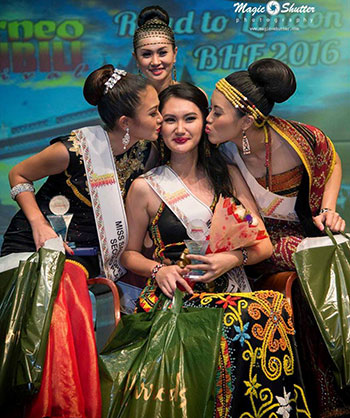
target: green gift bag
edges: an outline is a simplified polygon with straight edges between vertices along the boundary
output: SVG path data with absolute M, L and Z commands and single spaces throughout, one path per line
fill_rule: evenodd
M 310 305 L 326 345 L 335 365 L 335 375 L 340 388 L 350 385 L 350 257 L 350 240 L 346 234 L 334 236 L 326 227 L 328 237 L 314 238 L 307 238 L 302 241 L 294 255 L 294 259 L 301 285 Z
M 46 348 L 54 301 L 57 294 L 64 264 L 65 256 L 60 252 L 42 248 L 24 261 L 20 261 L 17 267 L 8 269 L 4 267 L 12 255 L 4 257 L 0 260 L 1 271 L 0 278 L 0 406 L 7 403 L 20 393 L 22 397 L 39 391 L 46 352 Z
M 151 312 L 134 314 L 123 317 L 114 334 L 99 356 L 102 399 L 104 417 L 114 418 L 147 417 L 157 418 L 164 417 L 170 418 L 195 417 L 213 417 L 215 394 L 215 379 L 222 328 L 223 310 L 212 308 L 182 308 L 182 293 L 177 289 L 170 310 L 169 305 L 171 301 L 160 298 L 164 302 L 161 310 L 155 308 Z

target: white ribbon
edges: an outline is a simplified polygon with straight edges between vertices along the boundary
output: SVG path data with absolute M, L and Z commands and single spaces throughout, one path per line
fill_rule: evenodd
M 203 220 L 209 227 L 213 214 L 210 208 L 196 197 L 192 193 L 183 182 L 179 176 L 168 166 L 160 166 L 149 171 L 142 176 L 161 199 L 170 208 L 177 218 L 181 221 L 186 229 L 191 221 L 199 219 Z M 228 286 L 225 291 L 230 293 L 241 292 L 251 292 L 251 288 L 243 267 L 239 266 L 227 272 L 228 282 Z
M 182 223 L 186 229 L 191 221 L 199 219 L 206 223 L 209 226 L 213 214 L 210 208 L 196 197 L 192 193 L 175 172 L 168 166 L 160 166 L 149 171 L 142 176 L 159 197 L 162 199 L 175 215 Z
M 299 220 L 295 210 L 296 197 L 281 196 L 269 191 L 259 184 L 252 174 L 250 173 L 241 157 L 235 144 L 228 142 L 221 146 L 220 149 L 228 160 L 235 163 L 238 167 L 250 190 L 256 202 L 262 217 L 298 222 Z
M 90 126 L 75 131 L 76 135 L 79 140 L 87 177 L 90 195 L 98 234 L 104 269 L 107 278 L 116 280 L 126 273 L 126 270 L 120 265 L 119 260 L 120 256 L 125 249 L 128 239 L 128 230 L 124 204 L 119 184 L 112 151 L 107 133 L 101 126 Z

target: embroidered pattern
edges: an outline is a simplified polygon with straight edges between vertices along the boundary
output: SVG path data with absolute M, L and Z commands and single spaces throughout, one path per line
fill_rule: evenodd
M 102 175 L 97 175 L 97 174 L 93 172 L 91 175 L 91 177 L 90 181 L 91 187 L 102 187 L 105 185 L 110 185 L 116 183 L 116 181 L 115 177 L 113 173 L 109 173 Z
M 283 199 L 282 198 L 278 198 L 276 197 L 269 205 L 269 206 L 265 208 L 261 208 L 261 213 L 262 211 L 263 216 L 268 216 L 273 214 L 275 210 L 283 201 Z
M 106 234 L 100 205 L 99 202 L 98 193 L 96 188 L 91 188 L 91 199 L 93 203 L 95 214 L 95 219 L 97 228 L 100 232 L 100 243 L 102 253 L 107 253 L 108 249 Z M 91 181 L 94 174 L 93 169 L 92 162 L 91 160 L 87 142 L 85 137 L 81 130 L 76 131 L 76 136 L 80 143 L 81 149 L 81 153 L 86 156 L 86 173 L 90 180 Z
M 175 213 L 178 218 L 183 220 L 186 224 L 189 222 L 188 218 L 180 208 L 174 204 L 191 196 L 189 194 L 184 188 L 178 191 L 170 194 L 165 192 L 163 188 L 159 185 L 155 176 L 144 176 L 147 181 L 159 195 L 163 200 L 167 201 L 168 197 L 170 197 L 171 201 L 169 204 L 172 203 L 174 206 L 171 207 L 172 211 Z
M 277 416 L 288 411 L 291 417 L 311 417 L 301 386 L 295 378 L 293 347 L 291 343 L 294 333 L 291 308 L 281 293 L 271 291 L 245 293 L 210 293 L 198 292 L 193 295 L 184 295 L 184 307 L 211 308 L 224 309 L 224 316 L 216 381 L 216 395 L 215 418 L 223 418 L 233 416 L 241 418 L 266 417 Z M 152 308 L 158 297 L 160 291 L 156 284 L 150 281 L 140 296 L 138 308 L 142 310 L 148 310 Z
M 115 156 L 114 159 L 120 187 L 121 192 L 124 199 L 130 182 L 144 171 L 145 156 L 149 143 L 144 140 L 139 141 L 131 148 L 126 152 L 120 156 Z
M 325 185 L 333 170 L 335 163 L 335 151 L 334 146 L 328 137 L 322 131 L 315 127 L 292 121 L 288 121 L 277 117 L 270 116 L 268 122 L 271 126 L 277 132 L 290 144 L 300 157 L 307 171 L 309 178 L 309 202 L 313 217 L 319 211 Z

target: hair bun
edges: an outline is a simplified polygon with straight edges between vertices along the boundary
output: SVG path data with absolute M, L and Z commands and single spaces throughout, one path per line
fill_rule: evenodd
M 269 101 L 280 103 L 286 101 L 289 97 L 293 95 L 296 89 L 296 80 L 293 72 L 288 66 L 281 61 L 271 58 L 264 58 L 266 59 L 257 60 L 248 67 L 248 72 L 251 79 L 255 85 L 264 89 L 264 94 Z
M 138 22 L 137 22 L 139 27 L 146 23 L 149 20 L 157 18 L 162 21 L 167 25 L 169 24 L 169 15 L 162 7 L 154 5 L 156 6 L 149 6 L 143 9 L 140 13 L 138 17 Z
M 99 102 L 104 94 L 105 87 L 105 83 L 113 73 L 114 69 L 114 66 L 110 64 L 107 64 L 96 70 L 91 73 L 87 78 L 84 85 L 83 92 L 84 97 L 87 102 L 95 107 Z

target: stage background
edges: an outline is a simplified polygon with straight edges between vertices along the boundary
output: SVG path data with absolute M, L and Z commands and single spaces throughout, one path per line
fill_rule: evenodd
M 190 1 L 157 2 L 168 10 L 179 50 L 176 66 L 178 79 L 192 82 L 200 86 L 210 95 L 217 80 L 233 71 L 245 69 L 250 62 L 263 57 L 274 57 L 282 60 L 291 66 L 296 75 L 298 84 L 297 92 L 285 103 L 275 107 L 273 114 L 315 125 L 324 130 L 333 141 L 343 163 L 343 181 L 337 207 L 350 228 L 350 159 L 349 146 L 350 124 L 349 105 L 350 91 L 349 70 L 350 42 L 350 0 L 321 0 L 304 3 L 299 0 L 292 2 L 235 2 L 223 0 Z M 85 102 L 82 93 L 83 81 L 91 71 L 108 62 L 136 73 L 136 67 L 131 55 L 132 41 L 138 11 L 152 3 L 138 0 L 126 2 L 118 0 L 58 1 L 29 1 L 3 0 L 0 15 L 0 226 L 0 239 L 17 207 L 10 198 L 7 174 L 12 166 L 48 145 L 50 138 L 67 133 L 72 129 L 96 123 L 99 119 L 96 110 Z

